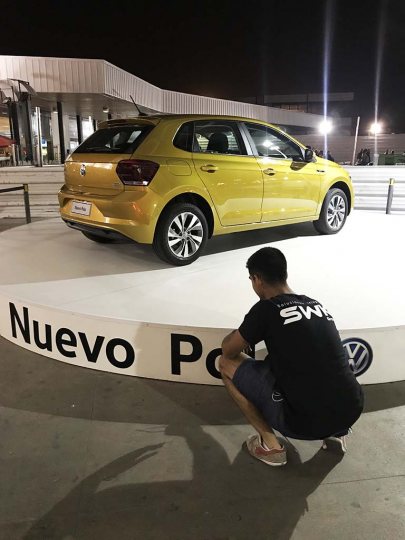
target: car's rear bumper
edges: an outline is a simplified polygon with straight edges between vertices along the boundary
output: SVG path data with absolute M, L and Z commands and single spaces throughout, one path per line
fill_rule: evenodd
M 118 238 L 126 237 L 139 243 L 152 244 L 156 223 L 153 210 L 153 194 L 145 193 L 124 192 L 114 197 L 89 196 L 69 193 L 62 189 L 59 194 L 60 211 L 62 219 L 66 222 L 69 227 L 79 230 L 113 238 L 113 235 Z M 91 211 L 89 216 L 72 213 L 72 201 L 91 203 Z
M 112 229 L 103 228 L 98 226 L 93 226 L 86 224 L 74 221 L 70 219 L 63 218 L 63 220 L 67 226 L 73 229 L 78 230 L 82 232 L 86 232 L 100 237 L 107 238 L 114 240 L 128 240 L 128 237 L 119 232 Z

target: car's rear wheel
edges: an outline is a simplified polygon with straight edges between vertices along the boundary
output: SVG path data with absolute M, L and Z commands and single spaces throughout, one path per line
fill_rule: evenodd
M 348 214 L 348 203 L 346 195 L 341 189 L 336 188 L 329 190 L 325 197 L 322 207 L 319 219 L 313 222 L 315 229 L 322 234 L 335 234 L 343 228 Z
M 202 253 L 206 243 L 208 235 L 208 228 L 207 221 L 203 212 L 195 205 L 188 203 L 178 203 L 170 207 L 164 212 L 159 220 L 156 230 L 153 245 L 155 252 L 161 259 L 174 265 L 181 266 L 189 264 L 195 261 Z
M 89 239 L 95 242 L 100 243 L 110 243 L 114 241 L 113 239 L 106 237 L 108 236 L 103 236 L 95 234 L 85 231 L 81 231 L 84 236 Z

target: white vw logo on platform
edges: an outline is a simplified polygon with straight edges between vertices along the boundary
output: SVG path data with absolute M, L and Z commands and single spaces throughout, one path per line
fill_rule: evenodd
M 348 338 L 342 341 L 348 360 L 350 366 L 356 377 L 364 373 L 371 365 L 373 357 L 373 352 L 371 346 L 364 340 L 360 338 Z

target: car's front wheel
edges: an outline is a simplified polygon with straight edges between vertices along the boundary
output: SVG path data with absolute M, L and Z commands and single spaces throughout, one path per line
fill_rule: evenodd
M 345 193 L 341 189 L 335 188 L 328 191 L 325 197 L 322 207 L 319 219 L 313 222 L 315 229 L 322 234 L 334 234 L 340 231 L 344 225 L 349 211 L 347 198 Z
M 170 207 L 164 212 L 159 220 L 156 230 L 153 245 L 156 254 L 163 260 L 177 266 L 181 266 L 189 264 L 195 261 L 201 254 L 205 246 L 208 235 L 208 228 L 207 221 L 203 212 L 195 205 L 188 203 L 178 203 Z

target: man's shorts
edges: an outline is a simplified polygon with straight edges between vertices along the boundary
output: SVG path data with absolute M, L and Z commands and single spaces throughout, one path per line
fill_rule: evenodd
M 272 373 L 268 362 L 255 360 L 251 359 L 247 359 L 240 364 L 236 371 L 232 380 L 235 386 L 260 412 L 269 426 L 276 430 L 285 436 L 297 439 L 302 439 L 306 437 L 296 436 L 286 423 L 284 413 L 284 399 L 281 393 L 277 390 L 275 378 Z

